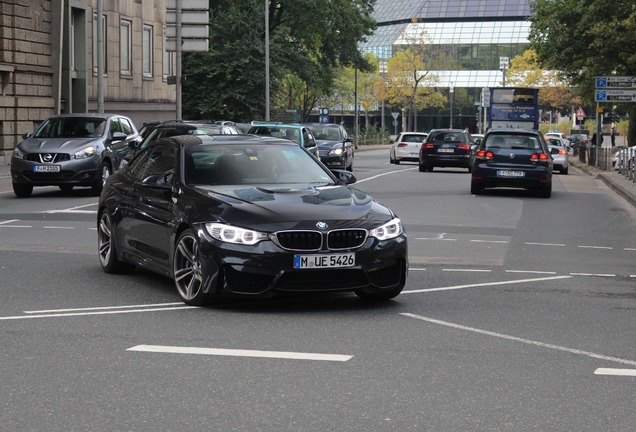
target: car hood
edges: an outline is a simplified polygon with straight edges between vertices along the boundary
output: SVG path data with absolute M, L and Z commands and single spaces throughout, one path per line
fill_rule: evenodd
M 100 139 L 90 138 L 29 138 L 19 144 L 19 148 L 27 153 L 36 152 L 61 152 L 72 153 L 75 151 L 82 149 L 99 140 Z
M 295 185 L 224 186 L 196 186 L 197 192 L 211 203 L 199 217 L 202 222 L 219 219 L 226 223 L 267 231 L 274 231 L 282 229 L 315 229 L 318 221 L 325 222 L 332 228 L 354 227 L 374 228 L 395 217 L 391 210 L 377 202 L 364 192 L 349 186 L 333 185 L 320 186 L 299 184 Z
M 317 147 L 322 150 L 323 149 L 330 149 L 334 147 L 342 147 L 343 144 L 342 141 L 324 140 L 317 140 L 316 143 Z

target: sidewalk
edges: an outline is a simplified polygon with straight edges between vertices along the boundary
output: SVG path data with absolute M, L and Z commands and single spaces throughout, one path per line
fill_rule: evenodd
M 578 157 L 569 156 L 570 165 L 580 169 L 587 174 L 603 181 L 610 188 L 627 200 L 631 204 L 636 208 L 636 183 L 614 170 L 602 170 L 588 165 L 579 161 Z M 8 192 L 12 190 L 10 174 L 10 166 L 5 164 L 0 164 L 0 192 Z M 360 146 L 355 152 L 380 149 L 387 149 L 387 161 L 388 159 L 388 151 L 389 145 L 371 145 L 367 146 Z

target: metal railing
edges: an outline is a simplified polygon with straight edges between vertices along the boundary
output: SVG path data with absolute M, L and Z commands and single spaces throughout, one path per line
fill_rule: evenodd
M 623 148 L 619 149 L 616 155 L 617 160 L 616 163 L 616 167 L 619 173 L 625 176 L 629 180 L 636 183 L 636 148 L 632 147 L 627 148 Z

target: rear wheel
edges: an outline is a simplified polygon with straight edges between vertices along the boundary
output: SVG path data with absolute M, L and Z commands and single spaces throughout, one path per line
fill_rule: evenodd
M 543 188 L 539 191 L 539 196 L 543 198 L 550 198 L 551 196 L 552 189 L 551 185 L 550 185 Z
M 561 170 L 561 174 L 567 175 L 569 170 L 569 167 L 567 166 Z
M 183 302 L 189 305 L 197 306 L 206 305 L 209 301 L 209 296 L 203 292 L 203 278 L 201 261 L 198 241 L 191 230 L 186 230 L 180 235 L 175 249 L 173 265 L 174 273 L 174 280 L 177 291 Z
M 13 183 L 13 188 L 15 195 L 19 198 L 25 198 L 29 197 L 32 193 L 33 189 L 33 186 L 29 184 L 25 184 Z
M 483 188 L 473 181 L 471 181 L 471 194 L 478 195 L 482 194 L 483 190 Z
M 426 171 L 426 167 L 420 163 L 418 169 L 419 167 L 419 172 L 424 172 Z

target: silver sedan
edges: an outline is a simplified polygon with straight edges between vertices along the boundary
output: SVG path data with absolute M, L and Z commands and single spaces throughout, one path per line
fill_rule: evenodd
M 553 161 L 553 168 L 563 174 L 567 175 L 569 170 L 569 156 L 568 147 L 562 138 L 558 138 L 550 137 L 546 136 L 545 139 L 552 157 Z

